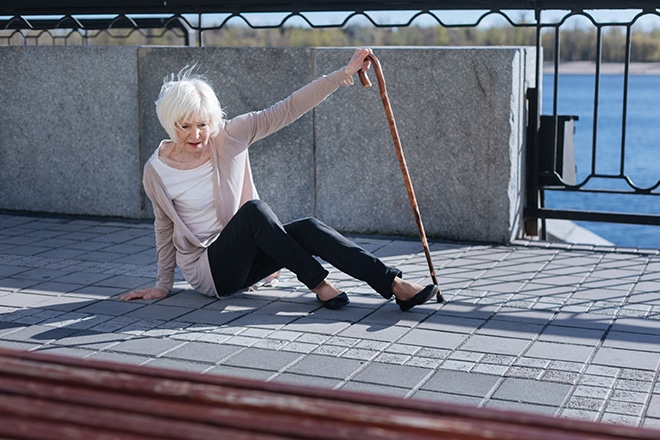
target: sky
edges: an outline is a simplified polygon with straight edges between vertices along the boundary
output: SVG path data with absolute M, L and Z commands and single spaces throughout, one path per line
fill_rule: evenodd
M 432 26 L 437 24 L 437 20 L 429 14 L 424 14 L 414 17 L 420 11 L 367 11 L 368 16 L 379 25 L 406 25 L 414 18 L 411 24 L 421 26 Z M 506 23 L 505 18 L 498 14 L 488 14 L 485 18 L 486 11 L 431 11 L 446 24 L 476 24 L 481 19 L 480 25 L 489 26 Z M 614 23 L 631 21 L 642 10 L 594 10 L 588 12 L 598 23 Z M 340 24 L 349 16 L 351 12 L 306 12 L 302 14 L 314 25 Z M 285 13 L 275 13 L 271 14 L 242 14 L 253 26 L 278 25 L 289 15 Z M 516 23 L 529 22 L 534 21 L 533 11 L 509 10 L 505 12 L 510 19 Z M 567 15 L 570 11 L 544 11 L 541 16 L 542 23 L 555 23 Z M 652 15 L 639 18 L 639 26 L 660 26 L 660 16 Z M 370 21 L 364 16 L 358 15 L 349 19 L 348 24 L 360 24 L 371 25 Z M 293 17 L 286 20 L 286 25 L 295 25 L 306 26 L 305 21 L 299 17 Z M 586 17 L 572 17 L 570 21 L 578 25 L 590 24 Z M 218 14 L 204 18 L 207 20 L 220 22 L 229 16 Z M 242 24 L 241 19 L 231 18 L 230 23 Z
M 478 24 L 485 27 L 509 24 L 505 18 L 498 13 L 488 14 L 486 10 L 444 11 L 430 11 L 439 18 L 447 25 L 471 25 Z M 428 14 L 418 15 L 420 11 L 367 11 L 368 16 L 378 25 L 401 26 L 409 24 L 420 26 L 434 26 L 438 23 L 434 17 Z M 294 26 L 309 27 L 302 17 L 291 17 L 287 20 L 288 13 L 246 13 L 241 15 L 253 26 L 276 26 L 280 24 L 286 19 L 285 25 Z M 612 23 L 627 22 L 633 19 L 642 10 L 593 10 L 587 11 L 598 23 Z M 316 26 L 341 25 L 353 12 L 303 12 L 304 17 Z M 529 23 L 534 21 L 533 11 L 515 10 L 505 10 L 507 17 L 515 23 Z M 550 24 L 556 23 L 567 15 L 570 11 L 542 11 L 541 22 Z M 660 15 L 646 15 L 638 20 L 638 26 L 645 28 L 660 28 Z M 218 25 L 229 18 L 231 14 L 204 14 L 202 24 L 206 26 Z M 347 24 L 371 26 L 372 24 L 365 16 L 357 14 L 348 20 Z M 591 26 L 590 22 L 585 16 L 579 16 L 568 19 L 568 25 L 583 26 Z M 245 21 L 240 18 L 233 17 L 227 22 L 232 25 L 244 25 Z M 197 23 L 198 16 L 194 14 L 186 15 L 186 19 L 193 23 Z M 79 18 L 88 18 L 100 16 L 75 16 Z M 44 17 L 29 17 L 33 18 L 46 18 Z M 6 19 L 11 17 L 0 17 Z

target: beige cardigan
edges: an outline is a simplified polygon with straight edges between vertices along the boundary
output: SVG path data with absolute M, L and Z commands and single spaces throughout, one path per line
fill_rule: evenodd
M 341 82 L 349 78 L 342 68 L 316 80 L 298 90 L 287 98 L 262 111 L 247 113 L 223 122 L 218 134 L 209 140 L 212 164 L 214 169 L 214 202 L 219 221 L 223 228 L 245 201 L 259 198 L 254 184 L 247 149 L 253 143 L 275 132 L 291 123 L 323 101 L 328 96 L 339 88 Z M 179 267 L 185 279 L 199 292 L 209 296 L 217 295 L 210 268 L 206 250 L 208 243 L 202 243 L 188 228 L 177 213 L 162 181 L 153 166 L 153 161 L 158 159 L 158 148 L 144 166 L 143 184 L 146 193 L 152 202 L 154 210 L 158 272 L 156 286 L 170 291 L 173 285 L 175 266 Z M 220 235 L 221 229 L 214 236 Z

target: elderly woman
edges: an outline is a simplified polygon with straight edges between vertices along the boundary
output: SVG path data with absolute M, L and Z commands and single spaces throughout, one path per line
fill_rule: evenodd
M 245 289 L 285 267 L 295 273 L 298 279 L 313 292 L 324 308 L 337 309 L 349 304 L 349 298 L 327 279 L 328 272 L 313 256 L 318 256 L 345 273 L 365 282 L 386 299 L 393 297 L 403 311 L 425 302 L 439 291 L 436 285 L 423 286 L 403 280 L 401 271 L 389 266 L 315 218 L 306 218 L 283 225 L 265 202 L 259 200 L 252 176 L 248 155 L 249 146 L 291 123 L 316 106 L 342 85 L 353 84 L 352 76 L 360 70 L 369 68 L 368 49 L 357 49 L 346 66 L 303 87 L 285 99 L 264 110 L 226 119 L 215 93 L 204 78 L 187 69 L 165 81 L 156 104 L 157 117 L 170 138 L 163 141 L 144 166 L 143 185 L 154 207 L 158 272 L 156 286 L 123 294 L 121 300 L 164 298 L 168 295 L 173 285 L 175 267 L 178 265 L 185 279 L 198 291 L 208 296 L 225 296 Z

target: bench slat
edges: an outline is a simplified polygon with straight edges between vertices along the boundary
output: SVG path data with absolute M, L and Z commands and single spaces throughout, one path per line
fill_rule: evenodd
M 496 439 L 503 440 L 587 440 L 659 439 L 660 431 L 529 414 L 370 394 L 340 391 L 170 370 L 56 356 L 43 353 L 19 352 L 0 348 L 0 420 L 10 420 L 0 424 L 0 436 L 16 436 L 20 431 L 27 438 L 36 438 L 50 426 L 58 427 L 59 438 L 113 438 L 113 434 L 123 438 L 198 438 L 274 439 L 278 438 L 321 439 L 432 439 L 437 438 L 463 440 Z

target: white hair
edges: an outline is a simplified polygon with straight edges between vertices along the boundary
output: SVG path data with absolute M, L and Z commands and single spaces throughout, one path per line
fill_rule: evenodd
M 172 74 L 165 78 L 155 105 L 158 118 L 161 124 L 172 140 L 176 138 L 176 129 L 184 122 L 192 120 L 207 120 L 211 129 L 211 136 L 215 136 L 218 132 L 222 121 L 225 117 L 217 97 L 210 83 L 203 75 L 195 73 L 196 65 L 186 66 L 176 75 Z

